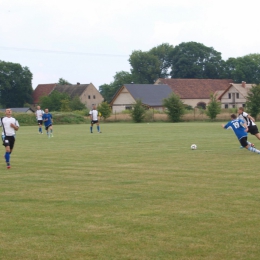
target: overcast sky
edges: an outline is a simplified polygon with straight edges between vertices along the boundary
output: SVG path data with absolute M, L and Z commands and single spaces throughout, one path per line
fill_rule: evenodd
M 73 84 L 79 82 L 83 84 L 93 83 L 97 88 L 101 85 L 111 83 L 116 72 L 123 71 L 130 72 L 129 57 L 134 50 L 146 51 L 163 43 L 168 43 L 175 46 L 183 42 L 195 41 L 201 43 L 222 53 L 222 58 L 225 60 L 231 57 L 240 57 L 252 53 L 260 53 L 259 14 L 259 1 L 253 0 L 242 1 L 234 0 L 147 0 L 75 0 L 71 1 L 63 0 L 0 0 L 0 60 L 8 62 L 18 63 L 29 68 L 33 75 L 33 89 L 39 84 L 52 83 L 58 82 L 59 78 L 63 78 Z

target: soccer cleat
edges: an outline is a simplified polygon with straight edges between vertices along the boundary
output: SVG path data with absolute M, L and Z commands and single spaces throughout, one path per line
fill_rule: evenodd
M 7 163 L 7 169 L 10 169 L 11 168 L 10 163 Z

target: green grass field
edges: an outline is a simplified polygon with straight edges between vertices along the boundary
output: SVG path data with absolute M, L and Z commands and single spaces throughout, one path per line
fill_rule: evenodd
M 260 181 L 260 155 L 239 149 L 240 145 L 231 130 L 223 130 L 220 123 L 154 123 L 146 124 L 118 123 L 105 123 L 101 125 L 102 134 L 89 133 L 89 125 L 54 125 L 54 138 L 48 139 L 45 134 L 41 135 L 37 134 L 37 127 L 21 127 L 18 132 L 14 151 L 11 158 L 12 169 L 7 171 L 3 157 L 0 166 L 0 260 L 51 259 L 116 259 L 120 260 L 129 259 L 141 260 L 162 259 L 222 260 L 235 259 L 259 259 L 260 253 Z M 260 142 L 251 135 L 248 139 L 253 142 L 260 148 Z M 192 143 L 197 144 L 198 149 L 193 151 L 189 148 Z

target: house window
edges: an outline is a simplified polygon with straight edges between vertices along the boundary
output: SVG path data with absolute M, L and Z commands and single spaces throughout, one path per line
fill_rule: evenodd
M 228 107 L 228 103 L 227 105 L 226 103 L 224 108 L 227 109 Z
M 232 105 L 232 108 L 235 108 L 235 105 Z
M 93 99 L 95 99 L 95 95 L 93 95 Z
M 198 104 L 197 102 L 197 107 L 202 109 L 206 109 L 206 103 L 204 102 L 199 102 Z
M 231 93 L 228 93 L 228 98 L 231 99 Z
M 88 95 L 88 99 L 91 99 L 91 97 L 92 96 Z
M 132 110 L 132 107 L 131 106 L 127 106 L 126 105 L 125 110 Z
M 242 104 L 242 107 L 245 107 L 245 104 Z
M 239 99 L 239 93 L 236 93 L 236 98 Z

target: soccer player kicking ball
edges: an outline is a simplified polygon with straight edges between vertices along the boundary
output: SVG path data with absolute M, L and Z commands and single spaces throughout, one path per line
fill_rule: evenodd
M 246 123 L 244 123 L 244 121 L 240 119 L 237 119 L 237 115 L 233 114 L 231 116 L 231 121 L 229 121 L 225 126 L 223 123 L 222 127 L 225 129 L 232 128 L 240 143 L 243 147 L 248 149 L 250 151 L 255 153 L 260 154 L 260 150 L 257 149 L 251 146 L 251 143 L 247 141 L 247 135 L 248 128 Z

